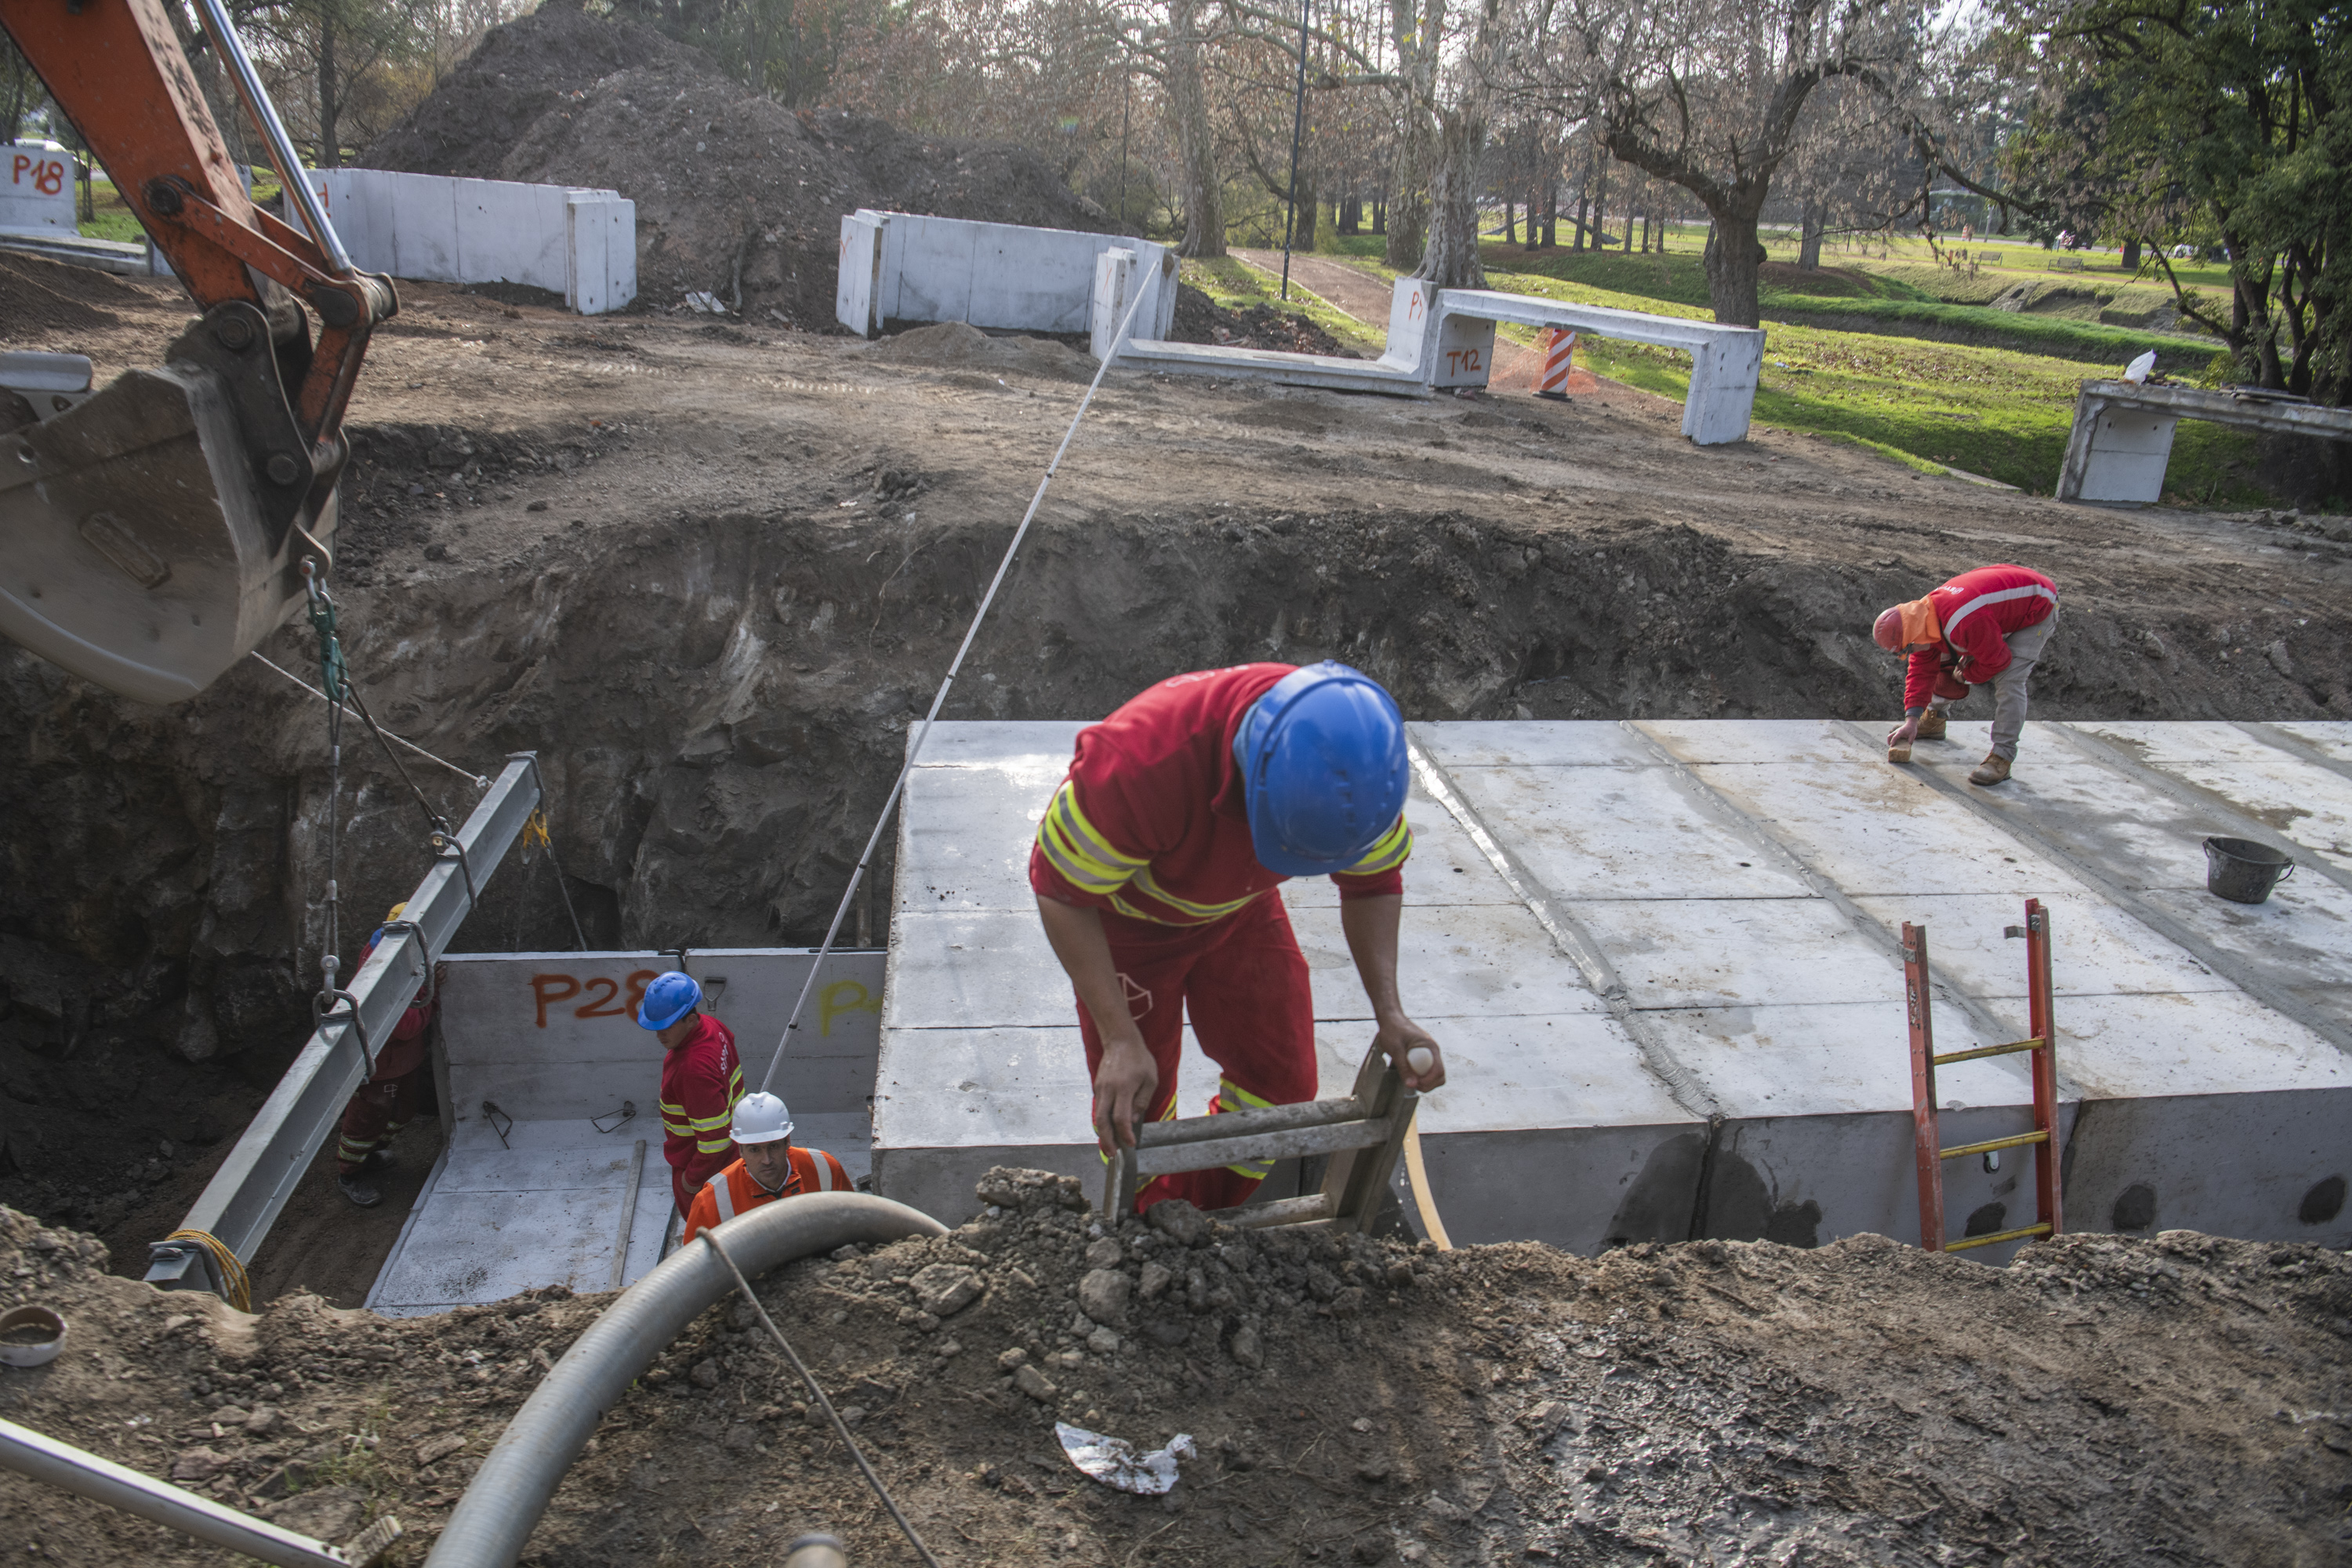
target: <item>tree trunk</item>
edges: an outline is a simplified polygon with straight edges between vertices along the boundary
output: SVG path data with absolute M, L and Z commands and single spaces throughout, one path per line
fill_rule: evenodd
M 1557 247 L 1558 196 L 1558 184 L 1555 177 L 1546 182 L 1544 195 L 1544 217 L 1542 245 L 1546 248 Z
M 1385 236 L 1387 229 L 1387 220 L 1388 204 L 1386 198 L 1376 198 L 1372 205 L 1372 224 L 1371 232 L 1377 236 Z
M 1294 210 L 1293 249 L 1300 253 L 1311 252 L 1316 248 L 1319 199 L 1312 169 L 1303 165 L 1299 170 L 1294 192 Z
M 1756 211 L 1710 210 L 1714 220 L 1703 262 L 1717 322 L 1752 328 L 1760 325 L 1758 295 L 1761 247 L 1758 241 Z
M 1594 228 L 1594 247 L 1596 251 L 1605 251 L 1607 244 L 1606 230 L 1607 220 L 1606 208 L 1609 167 L 1604 162 L 1599 172 L 1592 218 Z
M 1804 201 L 1802 208 L 1801 247 L 1798 265 L 1801 269 L 1815 270 L 1819 268 L 1823 233 L 1826 222 L 1826 202 L 1818 196 L 1810 196 Z
M 1515 246 L 1518 243 L 1515 217 L 1515 205 L 1513 201 L 1507 197 L 1504 202 L 1505 237 L 1507 242 Z
M 1226 254 L 1221 178 L 1216 167 L 1214 140 L 1203 79 L 1196 0 L 1171 0 L 1166 84 L 1181 168 L 1186 228 L 1178 250 L 1182 257 L 1209 258 Z
M 1353 236 L 1361 231 L 1363 217 L 1363 205 L 1360 196 L 1351 193 L 1339 203 L 1338 213 L 1338 230 L 1341 235 Z
M 322 9 L 320 15 L 319 48 L 317 61 L 317 89 L 319 141 L 316 166 L 323 170 L 340 166 L 339 124 L 341 105 L 337 79 L 335 19 L 331 9 Z
M 1425 134 L 1415 130 L 1413 114 L 1408 110 L 1405 123 L 1400 127 L 1393 156 L 1390 199 L 1386 215 L 1384 258 L 1386 265 L 1401 271 L 1411 271 L 1422 261 L 1428 218 L 1428 200 L 1425 186 L 1429 168 L 1423 156 Z
M 2128 272 L 2137 272 L 2141 263 L 2142 239 L 2136 236 L 2126 239 L 2122 247 L 2121 262 L 2122 268 Z
M 1483 288 L 1486 280 L 1478 249 L 1477 166 L 1485 140 L 1485 114 L 1475 108 L 1440 110 L 1439 153 L 1431 184 L 1431 211 L 1427 246 L 1416 274 L 1441 288 Z

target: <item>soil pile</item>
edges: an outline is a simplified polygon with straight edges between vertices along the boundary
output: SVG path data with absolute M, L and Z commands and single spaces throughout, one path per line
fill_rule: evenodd
M 640 302 L 650 307 L 675 307 L 688 291 L 710 291 L 742 313 L 812 330 L 830 330 L 841 216 L 862 206 L 1045 227 L 1106 229 L 1107 214 L 1070 190 L 1044 159 L 1009 144 L 919 139 L 875 119 L 833 110 L 790 110 L 728 77 L 709 56 L 641 26 L 587 15 L 575 5 L 551 5 L 496 29 L 439 88 L 362 158 L 367 165 L 411 172 L 611 188 L 636 202 Z
M 0 343 L 32 346 L 55 334 L 116 326 L 121 319 L 102 303 L 111 292 L 130 300 L 143 298 L 103 272 L 0 249 Z
M 1023 335 L 992 335 L 964 322 L 941 322 L 905 331 L 878 343 L 869 352 L 873 359 L 894 364 L 966 368 L 986 373 L 1003 371 L 1029 375 L 1085 382 L 1091 380 L 1097 366 L 1088 355 L 1055 340 Z
M 1360 358 L 1303 313 L 1283 311 L 1273 306 L 1261 304 L 1233 311 L 1219 306 L 1203 291 L 1190 285 L 1180 285 L 1171 341 L 1286 351 L 1349 358 Z
M 2032 1246 L 2005 1271 L 1862 1236 L 1810 1253 L 1758 1242 L 1635 1247 L 1592 1262 L 1528 1243 L 1441 1253 L 1358 1237 L 1229 1230 L 1174 1204 L 1105 1235 L 1067 1178 L 995 1170 L 980 1185 L 996 1206 L 952 1235 L 792 1265 L 757 1288 L 917 1526 L 949 1562 L 1576 1563 L 2093 1564 L 2336 1561 L 2352 1546 L 2342 1503 L 2352 1478 L 2352 1260 L 2312 1247 L 2078 1236 Z M 105 1275 L 97 1243 L 0 1210 L 0 1301 L 44 1300 L 72 1323 L 65 1354 L 43 1370 L 0 1373 L 10 1419 L 303 1530 L 342 1539 L 377 1512 L 400 1519 L 415 1562 L 521 1401 L 612 1299 L 550 1289 L 439 1317 L 387 1321 L 295 1296 L 254 1317 Z M 609 1415 L 533 1536 L 528 1560 L 550 1564 L 770 1561 L 800 1531 L 830 1528 L 866 1563 L 904 1552 L 836 1441 L 747 1308 L 730 1299 L 693 1322 Z M 196 1563 L 226 1557 L 12 1474 L 0 1474 L 0 1532 L 56 1562 Z M 1189 1432 L 1201 1450 L 1165 1500 L 1112 1492 L 1070 1467 L 1053 1435 L 1057 1419 L 1153 1447 Z

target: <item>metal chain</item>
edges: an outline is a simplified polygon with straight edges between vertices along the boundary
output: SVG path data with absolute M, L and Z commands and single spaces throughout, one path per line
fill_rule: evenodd
M 569 893 L 562 866 L 552 840 L 551 828 L 543 809 L 534 811 L 526 826 L 525 839 L 526 846 L 534 840 L 546 848 L 550 863 L 555 873 L 557 886 L 572 924 L 574 928 L 579 952 L 587 952 L 588 944 Z

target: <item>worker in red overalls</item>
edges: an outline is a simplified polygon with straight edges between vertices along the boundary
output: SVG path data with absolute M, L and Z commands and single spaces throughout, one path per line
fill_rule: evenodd
M 736 1103 L 743 1095 L 742 1074 L 731 1031 L 720 1021 L 698 1010 L 703 994 L 690 975 L 673 970 L 658 976 L 646 985 L 637 1016 L 640 1026 L 656 1034 L 665 1050 L 659 1095 L 666 1158 L 672 1168 L 674 1203 L 681 1216 L 687 1213 L 697 1192 L 736 1156 L 729 1128 Z
M 854 1190 L 845 1165 L 830 1152 L 803 1148 L 792 1142 L 793 1125 L 784 1102 L 776 1095 L 756 1090 L 744 1096 L 735 1107 L 730 1134 L 741 1156 L 709 1179 L 687 1211 L 680 1244 L 691 1243 L 698 1233 L 782 1198 L 817 1193 Z
M 1944 738 L 1949 704 L 1967 696 L 1971 686 L 1990 683 L 1996 695 L 1989 755 L 1969 776 L 1970 783 L 1986 787 L 2008 781 L 2029 707 L 2028 680 L 2057 625 L 2057 591 L 2051 578 L 2021 565 L 1995 564 L 1964 572 L 1920 599 L 1886 609 L 1876 618 L 1873 637 L 1883 649 L 1907 657 L 1904 722 L 1887 734 L 1891 761 L 1907 761 L 1912 740 Z
M 1412 839 L 1402 814 L 1410 775 L 1397 705 L 1375 681 L 1340 664 L 1259 664 L 1181 675 L 1156 685 L 1078 736 L 1074 763 L 1039 825 L 1029 875 L 1048 939 L 1073 984 L 1094 1095 L 1093 1119 L 1102 1150 L 1134 1146 L 1136 1121 L 1173 1116 L 1181 1026 L 1188 1014 L 1199 1044 L 1222 1074 L 1210 1113 L 1307 1100 L 1318 1087 L 1308 973 L 1276 888 L 1286 877 L 1329 874 L 1339 889 L 1343 931 L 1377 1023 L 1375 1040 L 1417 1092 L 1437 1089 L 1446 1075 L 1437 1043 L 1402 1011 L 1395 981 L 1402 875 Z M 1156 1178 L 1138 1194 L 1138 1210 L 1171 1196 L 1213 1210 L 1243 1204 L 1271 1166 L 1255 1163 Z
M 438 963 L 422 992 L 409 1005 L 375 1056 L 373 1073 L 350 1099 L 341 1121 L 337 1152 L 338 1187 L 354 1205 L 365 1208 L 381 1204 L 382 1192 L 366 1175 L 390 1167 L 394 1161 L 384 1144 L 414 1118 L 419 1100 L 427 1045 L 426 1031 L 437 1007 Z M 384 934 L 381 926 L 371 935 L 359 962 L 363 965 Z M 406 906 L 394 904 L 385 918 L 387 922 L 401 920 Z

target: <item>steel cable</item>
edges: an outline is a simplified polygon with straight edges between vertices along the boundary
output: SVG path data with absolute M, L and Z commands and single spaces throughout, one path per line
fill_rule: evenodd
M 700 1233 L 733 1277 L 740 1290 L 783 1352 L 833 1426 L 872 1489 L 921 1559 L 931 1568 L 941 1568 L 859 1448 L 823 1388 L 768 1313 L 713 1228 Z
M 1032 499 L 1010 542 L 920 725 L 837 907 L 759 1087 L 769 1090 L 824 963 L 832 952 L 880 839 L 964 661 L 1104 377 L 1117 357 L 1144 299 L 1151 297 L 1138 279 L 1137 291 Z

